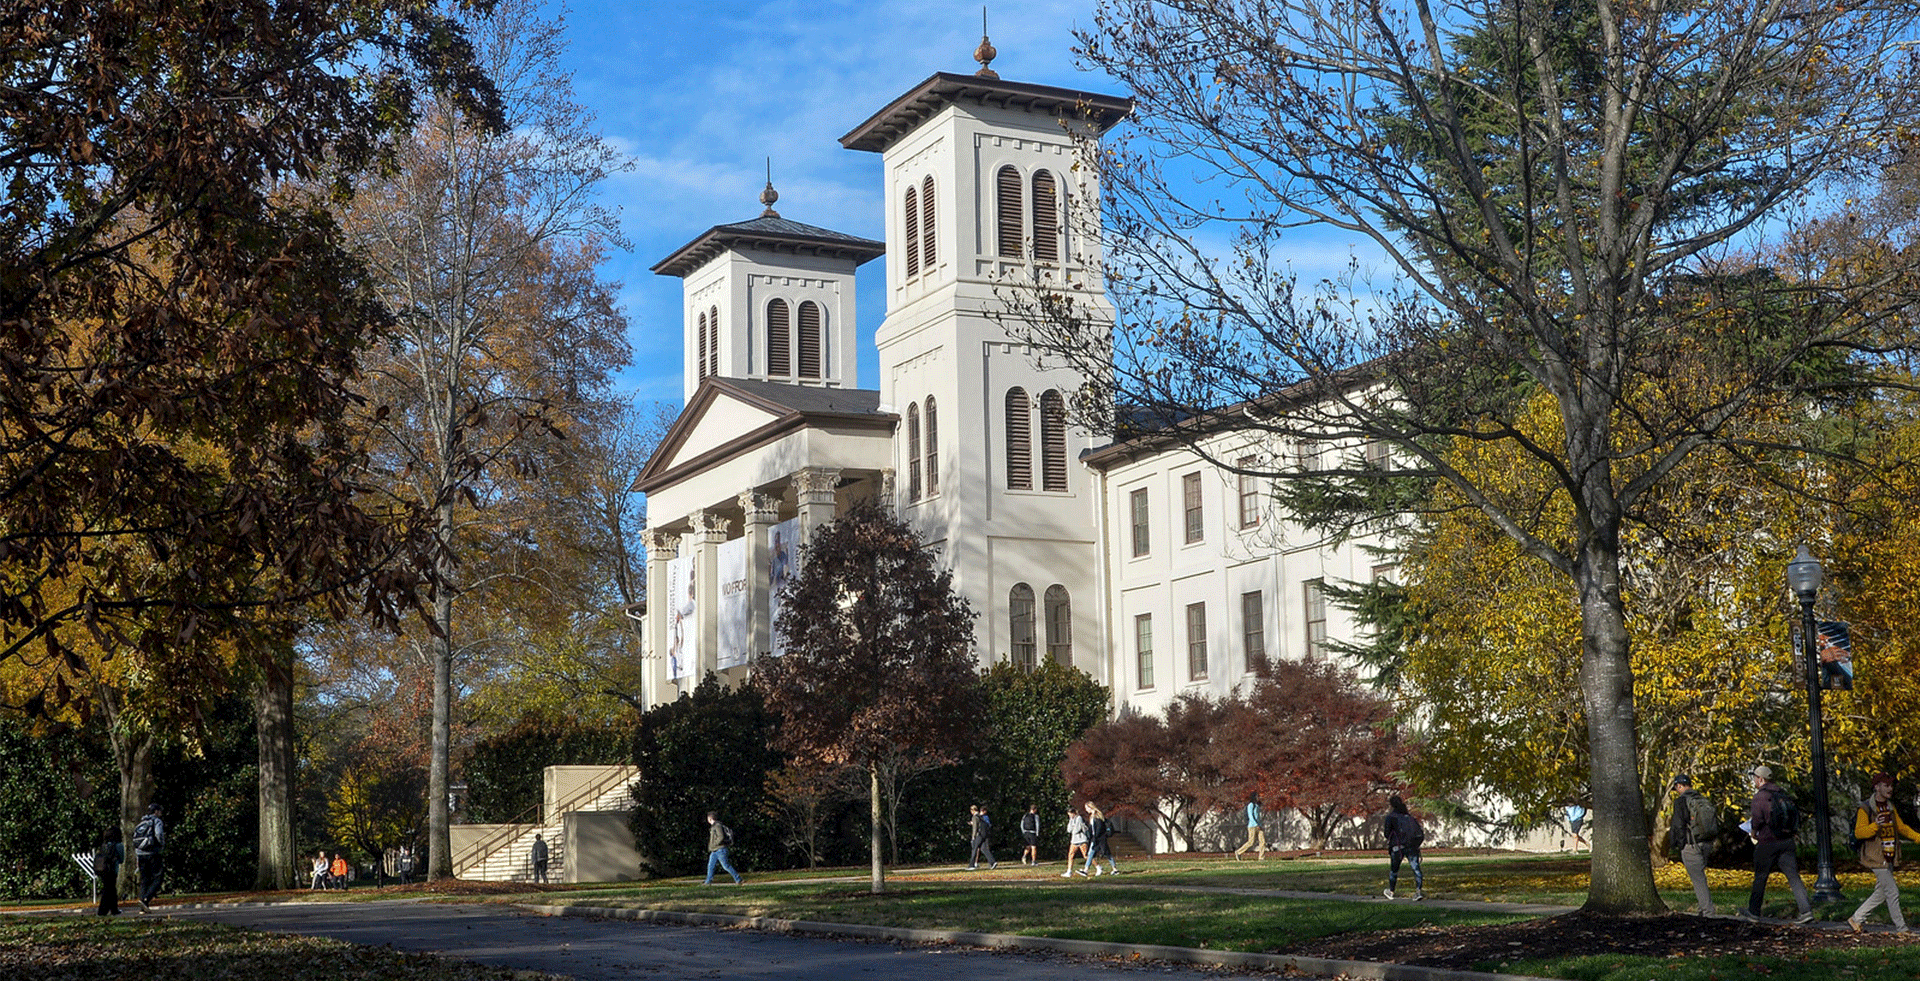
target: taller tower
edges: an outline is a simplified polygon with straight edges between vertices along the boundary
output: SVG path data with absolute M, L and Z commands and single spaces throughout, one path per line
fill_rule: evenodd
M 858 266 L 884 253 L 882 243 L 786 219 L 772 207 L 779 197 L 770 180 L 760 196 L 765 209 L 758 218 L 714 227 L 653 266 L 654 273 L 682 277 L 684 298 L 683 395 L 690 400 L 702 379 L 711 376 L 752 379 L 834 388 L 857 388 L 855 273 Z
M 1068 426 L 1065 406 L 1083 379 L 1068 369 L 1042 366 L 1005 323 L 1006 292 L 1037 281 L 1078 284 L 1079 301 L 1110 312 L 1099 276 L 1099 242 L 1076 232 L 1098 228 L 1096 175 L 1092 167 L 1076 165 L 1079 140 L 1094 140 L 1132 111 L 1132 100 L 1001 79 L 989 66 L 996 53 L 983 36 L 974 75 L 936 73 L 842 137 L 844 147 L 883 154 L 889 311 L 877 332 L 881 403 L 901 416 L 894 483 L 901 513 L 931 542 L 942 544 L 957 587 L 980 613 L 979 656 L 1031 664 L 1047 657 L 1103 674 L 1098 506 L 1091 477 L 1076 458 L 1108 438 Z

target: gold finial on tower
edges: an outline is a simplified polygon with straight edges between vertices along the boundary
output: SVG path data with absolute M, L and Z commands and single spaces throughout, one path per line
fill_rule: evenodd
M 765 207 L 761 217 L 774 218 L 780 217 L 779 213 L 773 208 L 773 204 L 779 199 L 779 195 L 771 183 L 771 167 L 770 156 L 767 160 L 767 184 L 758 198 Z
M 991 69 L 990 63 L 997 55 L 997 51 L 989 41 L 987 26 L 987 9 L 983 4 L 982 13 L 983 36 L 980 43 L 974 53 L 974 59 L 981 64 L 980 69 L 976 72 L 976 76 L 991 79 L 998 79 L 999 75 Z

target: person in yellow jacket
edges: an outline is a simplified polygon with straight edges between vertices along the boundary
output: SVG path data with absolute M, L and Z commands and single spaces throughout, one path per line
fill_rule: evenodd
M 1865 919 L 1875 907 L 1884 901 L 1896 932 L 1908 932 L 1899 903 L 1898 887 L 1893 872 L 1899 852 L 1898 837 L 1920 842 L 1920 835 L 1902 821 L 1892 803 L 1893 777 L 1881 772 L 1873 776 L 1873 796 L 1856 812 L 1854 837 L 1866 840 L 1858 855 L 1862 864 L 1873 871 L 1876 881 L 1875 889 L 1850 918 L 1848 923 L 1855 933 L 1862 931 Z

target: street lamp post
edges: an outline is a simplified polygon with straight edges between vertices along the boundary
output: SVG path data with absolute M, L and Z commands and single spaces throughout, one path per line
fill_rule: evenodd
M 1809 709 L 1818 873 L 1812 897 L 1819 902 L 1835 902 L 1843 898 L 1835 875 L 1832 854 L 1830 806 L 1828 796 L 1826 761 L 1824 752 L 1821 675 L 1813 610 L 1823 575 L 1823 568 L 1805 545 L 1800 545 L 1793 561 L 1787 567 L 1787 583 L 1803 608 L 1801 633 Z

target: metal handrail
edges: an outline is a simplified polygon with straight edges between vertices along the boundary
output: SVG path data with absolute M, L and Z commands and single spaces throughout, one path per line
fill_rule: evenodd
M 529 826 L 544 827 L 543 823 L 524 820 L 545 808 L 544 791 L 541 802 L 523 811 L 493 834 L 470 845 L 455 855 L 452 865 L 457 875 L 464 863 L 469 867 L 483 861 L 502 845 L 525 833 L 522 829 Z M 617 783 L 634 779 L 626 771 L 632 764 L 609 764 L 616 769 L 611 775 L 589 785 L 558 804 L 554 810 L 562 814 L 570 812 L 576 805 L 603 795 Z

